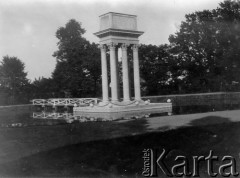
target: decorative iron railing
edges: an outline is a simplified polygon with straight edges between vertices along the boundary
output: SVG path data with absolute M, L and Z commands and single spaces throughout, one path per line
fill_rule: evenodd
M 33 105 L 40 105 L 45 106 L 43 105 L 56 106 L 75 106 L 75 105 L 79 106 L 90 105 L 91 103 L 93 104 L 97 104 L 99 100 L 98 98 L 51 98 L 49 99 L 33 99 L 32 102 Z
M 111 121 L 114 119 L 110 118 L 105 118 L 93 117 L 89 117 L 85 116 L 75 115 L 72 113 L 65 113 L 49 112 L 33 112 L 32 118 L 33 117 L 35 119 L 52 119 L 57 120 L 59 119 L 64 120 L 68 123 L 71 123 L 75 121 L 80 122 L 97 121 Z
M 61 113 L 45 112 L 33 112 L 33 118 L 45 119 L 49 118 L 50 119 L 57 119 L 61 118 L 66 119 L 73 118 L 73 114 L 71 113 Z

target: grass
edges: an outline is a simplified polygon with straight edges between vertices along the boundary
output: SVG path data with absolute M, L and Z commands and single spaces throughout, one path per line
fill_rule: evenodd
M 171 150 L 166 160 L 166 164 L 173 165 L 176 155 L 184 155 L 190 158 L 195 155 L 209 155 L 209 150 L 213 150 L 214 154 L 221 157 L 225 155 L 231 155 L 235 157 L 239 166 L 240 138 L 240 122 L 233 122 L 227 117 L 213 116 L 205 116 L 190 121 L 191 127 L 184 127 L 170 130 L 166 127 L 160 127 L 150 132 L 148 129 L 148 123 L 147 119 L 142 119 L 123 122 L 96 122 L 67 124 L 47 125 L 16 128 L 8 128 L 4 127 L 0 128 L 0 176 L 4 177 L 8 176 L 13 177 L 25 176 L 54 177 L 141 177 L 142 167 L 143 167 L 142 150 L 145 148 L 163 148 Z M 206 168 L 206 164 L 201 164 L 201 177 L 207 177 Z M 164 176 L 159 169 L 159 178 Z M 217 164 L 215 169 L 220 166 Z

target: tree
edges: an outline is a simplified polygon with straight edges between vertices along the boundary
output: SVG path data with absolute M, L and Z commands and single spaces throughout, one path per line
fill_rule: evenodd
M 217 9 L 200 11 L 186 15 L 186 21 L 182 22 L 180 29 L 175 35 L 171 35 L 169 38 L 171 45 L 171 52 L 177 61 L 177 65 L 180 66 L 179 76 L 175 76 L 175 82 L 180 82 L 184 87 L 186 92 L 207 91 L 217 91 L 226 89 L 234 82 L 240 83 L 240 63 L 239 59 L 240 55 L 240 44 L 239 40 L 240 36 L 240 1 L 229 1 L 231 0 L 222 2 Z M 180 76 L 182 76 L 182 81 L 178 80 Z
M 102 94 L 99 92 L 101 89 L 101 66 L 100 51 L 97 44 L 93 43 L 92 44 L 91 43 L 87 49 L 86 48 L 87 53 L 86 57 L 84 61 L 84 67 L 86 70 L 87 83 L 90 87 L 91 85 L 90 91 L 91 91 L 90 95 L 95 96 L 99 96 Z
M 29 82 L 27 78 L 26 79 L 27 73 L 23 70 L 25 69 L 25 65 L 24 64 L 21 60 L 16 57 L 14 57 L 4 56 L 1 63 L 0 68 L 0 85 L 1 89 L 5 91 L 11 96 L 12 104 L 14 104 L 16 99 L 16 96 L 24 95 L 24 91 L 28 86 Z
M 139 50 L 140 69 L 140 73 L 141 77 L 145 82 L 142 83 L 142 88 L 146 88 L 145 94 L 148 95 L 152 95 L 165 94 L 169 88 L 168 89 L 169 85 L 168 79 L 170 78 L 169 73 L 169 60 L 170 56 L 168 52 L 168 45 L 162 45 L 158 46 L 154 45 L 140 45 Z
M 36 99 L 37 98 L 45 99 L 50 98 L 58 97 L 57 94 L 58 93 L 57 90 L 55 83 L 52 78 L 46 78 L 43 77 L 36 79 L 31 83 L 31 87 L 32 97 Z
M 70 92 L 73 97 L 77 97 L 96 96 L 97 94 L 98 83 L 100 79 L 100 74 L 101 66 L 99 65 L 100 59 L 100 53 L 98 49 L 96 44 L 92 44 L 88 41 L 82 36 L 85 32 L 85 29 L 82 28 L 80 23 L 73 19 L 71 19 L 64 27 L 60 27 L 56 32 L 56 36 L 59 40 L 58 44 L 58 50 L 52 55 L 57 58 L 57 64 L 52 76 L 56 84 L 58 89 L 65 92 Z

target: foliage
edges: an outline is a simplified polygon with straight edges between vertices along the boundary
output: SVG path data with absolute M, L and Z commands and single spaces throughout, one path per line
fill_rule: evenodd
M 28 89 L 29 85 L 29 82 L 27 78 L 26 79 L 27 73 L 23 70 L 25 69 L 25 65 L 24 64 L 21 60 L 16 57 L 14 57 L 4 56 L 1 62 L 0 69 L 0 87 L 2 92 L 5 91 L 5 93 L 8 93 L 8 95 L 11 95 L 10 103 L 14 105 L 17 99 L 20 95 L 25 95 L 26 93 L 24 92 Z
M 239 59 L 240 55 L 240 1 L 223 1 L 217 9 L 200 11 L 186 15 L 186 21 L 182 22 L 180 29 L 176 34 L 169 37 L 172 49 L 170 51 L 178 62 L 178 66 L 180 66 L 180 70 L 179 76 L 175 78 L 177 83 L 178 77 L 183 76 L 180 82 L 185 87 L 185 92 L 208 91 L 217 91 L 227 89 L 234 83 L 240 83 L 240 63 Z
M 154 45 L 140 45 L 139 50 L 140 70 L 140 74 L 143 81 L 142 84 L 142 91 L 143 91 L 145 95 L 154 95 L 163 94 L 167 92 L 168 91 L 163 91 L 166 90 L 169 86 L 169 78 L 170 56 L 168 52 L 168 45 L 162 45 L 158 46 Z
M 46 78 L 42 77 L 42 78 L 35 79 L 32 83 L 31 86 L 32 98 L 36 99 L 39 98 L 44 99 L 58 97 L 62 97 L 57 95 L 58 92 L 56 92 L 57 90 L 55 83 L 52 78 Z
M 65 27 L 61 27 L 56 31 L 56 36 L 59 40 L 58 45 L 58 50 L 52 55 L 57 58 L 57 64 L 52 76 L 58 88 L 63 92 L 70 92 L 72 96 L 77 97 L 83 97 L 96 95 L 99 87 L 100 75 L 100 53 L 98 48 L 96 44 L 92 44 L 88 41 L 82 36 L 85 32 L 80 23 L 73 19 L 67 23 Z

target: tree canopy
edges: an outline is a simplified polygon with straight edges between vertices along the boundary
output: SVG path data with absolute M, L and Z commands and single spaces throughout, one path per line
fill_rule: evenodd
M 93 94 L 98 95 L 97 91 L 98 91 L 101 71 L 100 66 L 100 53 L 98 49 L 96 44 L 92 43 L 92 44 L 83 37 L 85 30 L 81 27 L 81 23 L 80 23 L 73 19 L 71 19 L 64 27 L 60 27 L 56 32 L 56 36 L 59 40 L 58 44 L 58 50 L 52 55 L 57 58 L 57 64 L 52 76 L 56 84 L 58 89 L 69 92 L 74 96 L 81 97 L 87 96 Z
M 143 94 L 148 95 L 154 95 L 163 94 L 167 92 L 165 91 L 169 85 L 169 73 L 171 61 L 170 59 L 171 57 L 168 52 L 168 45 L 162 45 L 158 46 L 154 45 L 140 45 L 139 50 L 140 70 L 142 81 L 143 79 L 142 86 Z
M 16 100 L 16 96 L 21 95 L 19 94 L 24 95 L 25 90 L 26 91 L 29 84 L 29 82 L 27 78 L 26 79 L 27 73 L 23 70 L 25 70 L 25 66 L 23 62 L 19 59 L 16 57 L 14 57 L 4 56 L 0 64 L 0 89 L 5 92 L 12 96 L 10 103 L 14 104 Z
M 201 91 L 208 91 L 231 90 L 230 86 L 234 83 L 240 83 L 240 63 L 239 59 L 240 55 L 240 1 L 223 1 L 217 9 L 200 11 L 186 15 L 186 20 L 182 23 L 178 32 L 170 36 L 169 39 L 171 48 L 170 53 L 179 61 L 178 65 L 180 65 L 181 73 L 184 77 L 182 82 L 185 82 L 185 90 L 190 92 Z

